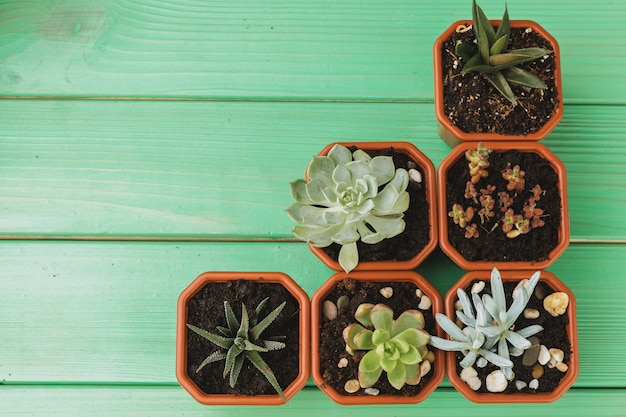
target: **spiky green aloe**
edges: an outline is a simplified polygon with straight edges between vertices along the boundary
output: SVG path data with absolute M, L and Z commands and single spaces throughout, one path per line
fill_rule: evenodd
M 360 304 L 354 317 L 360 322 L 351 324 L 345 328 L 343 334 L 348 350 L 365 350 L 369 351 L 360 359 L 358 377 L 361 388 L 372 387 L 378 380 L 384 370 L 387 374 L 388 380 L 395 389 L 400 390 L 405 384 L 414 385 L 418 384 L 420 380 L 420 363 L 427 352 L 427 345 L 430 336 L 424 329 L 424 318 L 421 312 L 414 310 L 405 310 L 397 319 L 393 320 L 394 313 L 391 308 L 383 304 Z
M 516 65 L 531 61 L 549 54 L 549 50 L 537 47 L 509 50 L 508 46 L 510 38 L 510 21 L 506 7 L 500 26 L 495 31 L 481 8 L 473 0 L 472 5 L 473 28 L 477 46 L 459 41 L 456 46 L 456 54 L 465 61 L 461 74 L 476 72 L 482 73 L 491 84 L 505 97 L 515 105 L 517 101 L 509 83 L 514 83 L 532 88 L 545 89 L 546 85 L 538 76 Z
M 218 326 L 217 329 L 222 335 L 211 333 L 193 325 L 187 324 L 189 329 L 223 349 L 211 353 L 199 366 L 196 370 L 197 373 L 208 364 L 225 359 L 223 377 L 226 378 L 230 374 L 229 383 L 232 389 L 235 386 L 245 359 L 249 360 L 264 376 L 281 397 L 285 398 L 282 390 L 273 372 L 259 353 L 282 349 L 287 345 L 279 340 L 285 340 L 284 336 L 261 338 L 263 332 L 278 316 L 286 304 L 285 302 L 278 306 L 262 320 L 258 321 L 259 315 L 269 299 L 265 298 L 259 304 L 250 318 L 246 308 L 242 303 L 241 322 L 237 319 L 228 301 L 224 301 L 224 305 L 227 327 Z

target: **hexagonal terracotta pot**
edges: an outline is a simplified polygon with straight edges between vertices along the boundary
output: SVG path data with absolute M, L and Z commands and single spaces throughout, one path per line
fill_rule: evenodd
M 411 258 L 407 260 L 382 259 L 374 261 L 360 261 L 354 271 L 369 271 L 410 270 L 415 268 L 436 248 L 438 235 L 437 231 L 436 188 L 435 182 L 436 172 L 434 166 L 428 157 L 426 156 L 413 145 L 407 142 L 342 142 L 338 144 L 348 147 L 354 146 L 367 152 L 378 151 L 391 148 L 408 156 L 417 166 L 423 175 L 423 185 L 425 189 L 426 202 L 429 206 L 426 218 L 412 218 L 405 213 L 404 222 L 419 221 L 428 221 L 430 228 L 428 240 L 424 247 Z M 324 249 L 309 244 L 310 250 L 328 267 L 336 271 L 343 270 L 336 259 L 327 254 Z M 326 146 L 319 154 L 321 156 L 326 155 L 336 143 L 332 143 Z M 386 239 L 378 245 L 388 243 L 390 239 Z
M 346 352 L 342 332 L 344 319 L 347 324 L 357 321 L 353 316 L 353 304 L 356 304 L 356 295 L 348 309 L 339 313 L 335 320 L 341 320 L 337 324 L 335 335 L 328 338 L 322 338 L 320 331 L 329 320 L 323 312 L 323 304 L 340 285 L 345 285 L 346 279 L 350 279 L 360 283 L 351 290 L 359 294 L 363 293 L 367 284 L 373 284 L 363 302 L 382 303 L 392 306 L 390 299 L 385 298 L 376 287 L 389 284 L 393 289 L 396 284 L 414 284 L 432 301 L 431 307 L 426 309 L 432 313 L 432 317 L 438 312 L 442 312 L 443 305 L 441 297 L 435 288 L 420 274 L 410 271 L 387 271 L 382 272 L 364 271 L 347 273 L 339 272 L 331 276 L 316 292 L 312 298 L 312 378 L 319 388 L 335 402 L 344 405 L 373 404 L 411 404 L 420 402 L 427 398 L 444 379 L 444 352 L 433 349 L 435 359 L 429 374 L 423 377 L 423 383 L 418 392 L 409 396 L 392 393 L 381 393 L 377 395 L 368 395 L 362 388 L 355 394 L 349 394 L 341 387 L 333 387 L 330 382 L 324 379 L 325 366 L 321 364 L 323 349 L 329 349 L 334 352 L 337 344 L 337 357 L 332 359 L 332 367 L 344 358 L 345 363 L 354 362 L 344 368 L 348 371 L 346 377 L 350 379 L 356 378 L 358 363 Z M 412 294 L 416 299 L 404 309 L 418 309 L 420 300 L 413 289 Z M 428 329 L 430 319 L 437 334 L 441 336 L 439 329 L 432 318 L 425 321 Z M 393 316 L 397 317 L 402 311 L 397 310 Z M 387 378 L 384 371 L 379 380 Z M 395 288 L 394 293 L 400 292 L 401 288 Z M 380 387 L 378 381 L 373 388 Z
M 471 20 L 461 20 L 454 23 L 439 36 L 435 42 L 433 49 L 434 66 L 435 108 L 436 115 L 439 125 L 439 136 L 452 147 L 462 142 L 471 141 L 535 141 L 543 139 L 558 125 L 562 118 L 563 112 L 562 86 L 561 79 L 559 46 L 555 38 L 536 22 L 525 20 L 510 20 L 511 29 L 527 28 L 538 34 L 548 42 L 556 60 L 556 66 L 554 72 L 554 80 L 558 103 L 550 117 L 540 129 L 526 135 L 520 135 L 504 134 L 490 131 L 478 132 L 465 132 L 451 122 L 444 108 L 444 89 L 442 52 L 443 46 L 460 25 L 468 26 L 473 24 Z M 500 26 L 500 20 L 489 20 L 495 26 Z
M 505 260 L 506 253 L 499 259 L 470 259 L 463 254 L 463 250 L 453 245 L 450 238 L 450 233 L 463 233 L 459 226 L 455 224 L 449 214 L 454 203 L 461 204 L 464 208 L 472 203 L 461 192 L 457 195 L 448 197 L 448 179 L 465 181 L 470 179 L 469 170 L 460 173 L 449 174 L 449 170 L 460 160 L 466 161 L 464 156 L 467 149 L 477 149 L 478 142 L 465 142 L 452 149 L 440 165 L 438 171 L 439 242 L 442 250 L 449 257 L 461 268 L 468 270 L 491 270 L 494 266 L 500 270 L 534 270 L 543 269 L 549 266 L 565 251 L 569 244 L 570 232 L 568 210 L 566 170 L 563 163 L 546 147 L 536 142 L 485 142 L 485 146 L 492 149 L 492 154 L 512 150 L 516 150 L 522 153 L 530 153 L 535 154 L 545 160 L 556 174 L 557 178 L 556 183 L 560 200 L 560 221 L 550 225 L 558 237 L 558 242 L 546 253 L 539 259 L 533 261 Z M 491 240 L 489 237 L 482 245 L 492 245 L 497 248 L 505 248 L 508 243 L 525 243 L 520 250 L 533 244 L 531 240 L 522 240 L 528 236 L 523 235 L 512 239 Z M 492 226 L 488 228 L 481 225 L 481 218 L 478 214 L 479 210 L 475 208 L 475 214 L 472 222 L 477 224 L 479 233 L 485 237 L 500 233 L 501 223 L 491 230 Z M 476 240 L 471 238 L 460 241 L 469 251 Z M 529 231 L 528 238 L 535 232 L 546 232 L 541 228 Z M 526 171 L 525 178 L 532 179 L 534 174 Z M 482 180 L 476 185 L 476 189 L 480 195 Z M 542 202 L 540 198 L 537 202 L 537 207 L 542 207 Z M 500 214 L 496 201 L 495 211 Z M 502 180 L 500 172 L 494 173 Z M 551 213 L 544 213 L 547 217 Z
M 277 405 L 282 404 L 286 401 L 277 394 L 252 395 L 208 394 L 204 392 L 189 374 L 188 369 L 189 356 L 188 341 L 192 332 L 187 328 L 189 307 L 190 300 L 213 284 L 222 284 L 228 281 L 251 281 L 261 284 L 270 283 L 282 285 L 297 302 L 299 310 L 297 340 L 286 341 L 286 343 L 296 343 L 300 346 L 297 361 L 299 370 L 297 376 L 287 387 L 283 387 L 284 396 L 289 401 L 307 382 L 310 371 L 310 303 L 307 295 L 288 275 L 277 272 L 206 272 L 197 277 L 179 296 L 177 312 L 176 343 L 176 375 L 179 382 L 198 402 L 207 405 Z M 240 302 L 230 302 L 235 314 L 239 317 Z M 206 366 L 215 366 L 219 368 L 220 376 L 224 365 L 224 359 Z M 218 349 L 215 345 L 211 345 L 205 356 Z M 221 300 L 219 316 L 223 316 L 223 305 Z M 271 305 L 265 313 L 272 310 Z M 212 329 L 204 329 L 212 333 Z M 269 329 L 276 330 L 270 325 Z
M 567 322 L 564 326 L 572 350 L 565 355 L 570 357 L 566 362 L 567 370 L 554 390 L 547 392 L 518 392 L 513 386 L 514 382 L 508 382 L 515 392 L 503 393 L 477 392 L 471 389 L 467 383 L 462 380 L 457 370 L 457 352 L 445 352 L 445 358 L 448 378 L 452 385 L 468 399 L 477 403 L 544 403 L 556 401 L 571 387 L 577 378 L 579 369 L 578 339 L 576 317 L 576 304 L 574 295 L 570 289 L 553 274 L 543 270 L 538 285 L 546 285 L 554 291 L 565 292 L 569 298 L 569 304 L 566 312 Z M 448 292 L 445 297 L 445 306 L 446 314 L 451 320 L 456 320 L 455 305 L 457 298 L 457 289 L 464 289 L 469 295 L 472 283 L 478 280 L 485 282 L 488 289 L 491 271 L 470 271 L 461 278 Z M 523 279 L 528 279 L 533 273 L 529 271 L 500 271 L 504 283 L 511 282 L 517 283 Z M 555 367 L 548 369 L 549 365 L 545 365 L 546 372 L 560 373 Z M 544 326 L 543 334 L 552 330 Z M 541 309 L 540 314 L 548 314 L 545 310 Z M 508 300 L 510 294 L 505 291 Z M 541 376 L 538 381 L 541 386 Z M 515 367 L 513 371 L 517 374 Z M 543 333 L 539 333 L 540 338 Z

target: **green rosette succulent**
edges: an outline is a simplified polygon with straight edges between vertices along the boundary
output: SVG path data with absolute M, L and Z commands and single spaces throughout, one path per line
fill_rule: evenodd
M 298 224 L 293 229 L 294 235 L 316 247 L 326 247 L 333 243 L 342 244 L 338 259 L 340 265 L 347 273 L 355 268 L 359 260 L 357 241 L 369 244 L 374 244 L 402 233 L 405 229 L 404 212 L 408 209 L 410 197 L 406 190 L 409 182 L 408 172 L 401 168 L 396 169 L 391 157 L 387 156 L 370 157 L 363 149 L 352 152 L 344 146 L 335 145 L 326 156 L 314 156 L 308 168 L 309 181 L 298 179 L 290 184 L 292 197 L 296 201 L 287 210 L 288 215 Z
M 545 89 L 546 85 L 538 76 L 517 66 L 522 63 L 529 62 L 544 56 L 552 52 L 544 48 L 534 47 L 519 49 L 508 49 L 510 37 L 510 21 L 506 7 L 499 27 L 495 31 L 481 8 L 473 0 L 472 5 L 473 29 L 475 35 L 476 43 L 464 43 L 459 41 L 455 48 L 456 54 L 465 61 L 461 74 L 476 72 L 482 73 L 489 82 L 506 98 L 515 105 L 517 101 L 509 83 L 514 83 L 532 88 Z
M 349 352 L 364 350 L 368 351 L 360 360 L 358 368 L 358 378 L 361 388 L 372 387 L 379 379 L 384 370 L 387 374 L 388 381 L 395 389 L 400 390 L 405 384 L 417 385 L 421 379 L 420 368 L 420 363 L 428 351 L 427 346 L 429 335 L 424 329 L 424 318 L 421 312 L 414 310 L 405 310 L 397 319 L 393 320 L 394 313 L 391 308 L 383 304 L 362 304 L 358 307 L 355 317 L 359 323 L 352 323 L 344 329 L 343 336 Z

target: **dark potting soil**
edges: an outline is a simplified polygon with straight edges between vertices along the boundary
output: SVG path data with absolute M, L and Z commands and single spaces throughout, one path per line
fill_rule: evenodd
M 407 309 L 418 309 L 419 300 L 415 294 L 416 287 L 413 283 L 401 282 L 377 282 L 357 281 L 348 278 L 339 282 L 335 288 L 325 299 L 336 303 L 339 297 L 346 295 L 350 298 L 349 308 L 340 311 L 336 319 L 332 321 L 323 316 L 320 320 L 320 356 L 312 360 L 319 360 L 321 373 L 326 384 L 333 387 L 337 392 L 347 395 L 367 395 L 361 390 L 353 394 L 348 394 L 344 389 L 344 385 L 349 380 L 358 378 L 358 363 L 365 352 L 358 351 L 353 357 L 345 350 L 346 346 L 343 337 L 343 331 L 349 324 L 357 322 L 353 315 L 361 303 L 386 304 L 394 310 L 394 318 Z M 385 394 L 407 396 L 416 395 L 430 379 L 433 371 L 423 377 L 419 384 L 414 386 L 406 385 L 398 391 L 389 384 L 385 371 L 373 388 L 379 389 L 379 394 Z M 434 334 L 435 330 L 432 309 L 422 311 L 425 321 L 425 329 L 430 334 Z M 380 288 L 389 287 L 393 288 L 393 296 L 387 300 L 380 293 Z M 338 368 L 338 362 L 343 358 L 348 359 L 348 365 L 344 368 Z M 443 364 L 433 364 L 433 366 L 443 366 Z
M 539 343 L 545 345 L 548 349 L 555 348 L 561 349 L 564 353 L 563 363 L 570 364 L 571 347 L 566 328 L 569 322 L 567 313 L 555 318 L 543 309 L 543 297 L 539 298 L 535 295 L 540 291 L 546 296 L 552 294 L 554 290 L 540 281 L 537 285 L 535 293 L 529 301 L 526 308 L 536 309 L 541 313 L 538 319 L 526 319 L 521 314 L 515 324 L 515 329 L 522 329 L 534 324 L 540 325 L 545 329 L 535 335 L 539 339 Z M 539 380 L 539 389 L 533 390 L 527 387 L 519 391 L 513 382 L 509 383 L 504 393 L 525 393 L 552 392 L 566 374 L 555 368 L 550 368 L 546 365 L 544 369 L 544 373 Z M 518 357 L 509 357 L 514 364 L 513 371 L 515 375 L 515 380 L 520 380 L 528 383 L 533 379 L 532 372 L 532 366 L 523 366 L 522 361 L 523 355 Z M 488 362 L 487 367 L 481 368 L 473 366 L 478 372 L 478 376 L 483 383 L 477 392 L 488 392 L 485 385 L 485 381 L 488 374 L 500 368 Z M 511 295 L 518 282 L 505 282 L 504 286 L 508 309 L 512 302 Z M 458 364 L 463 358 L 463 354 L 457 351 L 457 373 L 460 374 L 462 367 Z M 482 294 L 491 294 L 490 286 L 488 282 Z M 465 290 L 469 293 L 474 281 Z
M 480 189 L 486 189 L 489 184 L 497 188 L 492 194 L 496 200 L 496 216 L 482 225 L 478 213 L 481 208 L 480 204 L 464 197 L 466 184 L 470 179 L 468 168 L 468 162 L 464 156 L 451 166 L 446 176 L 446 207 L 442 208 L 449 212 L 455 203 L 461 204 L 465 210 L 471 204 L 476 211 L 472 222 L 479 226 L 479 236 L 475 238 L 466 238 L 464 229 L 454 223 L 452 218 L 448 216 L 448 239 L 464 258 L 470 261 L 538 261 L 546 260 L 550 251 L 558 244 L 558 235 L 561 219 L 561 202 L 558 186 L 558 177 L 551 164 L 536 153 L 512 150 L 504 152 L 493 151 L 489 156 L 489 176 L 480 180 L 474 187 L 480 196 Z M 516 214 L 521 214 L 524 203 L 532 193 L 530 191 L 538 183 L 545 192 L 537 203 L 537 207 L 544 210 L 543 220 L 545 224 L 515 238 L 508 238 L 501 228 L 501 222 L 493 232 L 493 227 L 501 216 L 497 201 L 497 194 L 501 191 L 507 191 L 515 200 L 511 207 Z M 517 164 L 525 173 L 525 189 L 517 193 L 506 189 L 507 180 L 500 175 L 507 167 L 508 162 L 512 168 Z
M 423 180 L 421 184 L 410 181 L 407 190 L 410 196 L 410 206 L 404 214 L 405 230 L 397 236 L 382 241 L 376 244 L 366 244 L 358 240 L 357 245 L 360 262 L 385 260 L 386 261 L 408 261 L 417 255 L 428 243 L 430 235 L 430 224 L 428 220 L 429 203 L 427 202 L 425 189 L 426 179 L 424 170 L 416 162 L 411 160 L 404 152 L 396 151 L 392 147 L 379 151 L 366 151 L 371 156 L 392 156 L 395 167 L 408 170 L 412 168 L 417 170 L 421 173 Z M 323 249 L 331 258 L 337 261 L 341 245 L 334 243 Z M 350 149 L 353 153 L 357 148 L 352 146 Z
M 252 314 L 261 300 L 270 297 L 261 314 L 262 319 L 284 301 L 288 302 L 280 314 L 264 332 L 265 336 L 286 336 L 286 347 L 280 350 L 261 353 L 262 357 L 275 374 L 280 387 L 284 389 L 296 379 L 299 371 L 299 306 L 297 301 L 281 284 L 260 282 L 245 280 L 209 283 L 204 287 L 189 301 L 187 322 L 210 332 L 219 334 L 217 326 L 227 327 L 224 311 L 224 300 L 228 300 L 238 320 L 241 320 L 241 303 L 245 304 L 248 314 Z M 208 365 L 196 373 L 198 367 L 209 354 L 222 349 L 188 329 L 188 356 L 187 373 L 203 392 L 210 394 L 225 394 L 244 395 L 277 394 L 274 389 L 260 372 L 246 359 L 234 389 L 229 386 L 229 376 L 223 379 L 224 359 Z
M 555 82 L 554 75 L 557 64 L 553 54 L 518 66 L 533 73 L 543 80 L 548 89 L 533 89 L 510 83 L 512 90 L 518 101 L 516 106 L 503 97 L 482 74 L 471 72 L 461 76 L 464 62 L 455 55 L 455 45 L 459 40 L 465 43 L 472 43 L 474 39 L 473 29 L 463 33 L 454 33 L 442 48 L 442 73 L 444 89 L 444 110 L 451 122 L 465 132 L 475 133 L 479 132 L 518 135 L 523 135 L 536 132 L 541 129 L 550 118 L 559 104 L 558 93 Z M 551 51 L 549 43 L 535 32 L 528 33 L 523 29 L 511 29 L 509 50 L 530 47 L 542 47 Z

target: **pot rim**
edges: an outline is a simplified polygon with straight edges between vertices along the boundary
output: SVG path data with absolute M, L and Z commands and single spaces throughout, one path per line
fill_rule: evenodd
M 419 265 L 434 251 L 438 244 L 438 228 L 436 186 L 436 170 L 431 160 L 412 143 L 404 141 L 378 141 L 374 142 L 334 142 L 327 145 L 319 152 L 318 156 L 327 155 L 334 145 L 338 144 L 347 147 L 354 146 L 365 151 L 374 151 L 392 147 L 401 151 L 409 156 L 424 172 L 426 192 L 426 198 L 429 204 L 429 210 L 428 219 L 431 226 L 429 241 L 422 250 L 409 260 L 405 261 L 398 261 L 388 260 L 359 262 L 353 271 L 375 271 L 408 270 L 414 269 Z M 344 271 L 338 262 L 326 254 L 322 248 L 315 247 L 309 243 L 309 248 L 326 266 L 335 271 Z M 308 181 L 308 165 L 306 178 Z
M 448 207 L 445 188 L 446 184 L 446 172 L 464 153 L 467 149 L 476 148 L 479 142 L 464 142 L 452 149 L 439 166 L 438 173 L 438 187 L 439 245 L 444 253 L 459 267 L 466 270 L 491 270 L 494 266 L 500 270 L 533 270 L 544 269 L 551 265 L 569 246 L 570 232 L 567 191 L 567 178 L 565 164 L 545 146 L 537 142 L 484 142 L 484 144 L 494 151 L 517 150 L 523 152 L 531 152 L 539 155 L 550 162 L 558 177 L 557 185 L 561 199 L 561 219 L 558 234 L 559 238 L 557 244 L 549 253 L 547 259 L 541 261 L 515 262 L 493 261 L 470 261 L 466 259 L 453 247 L 448 238 Z
M 558 385 L 552 392 L 531 394 L 527 393 L 500 394 L 494 393 L 478 393 L 474 391 L 462 380 L 456 371 L 456 352 L 446 351 L 445 356 L 448 379 L 455 388 L 469 400 L 476 403 L 546 403 L 556 401 L 572 386 L 578 377 L 579 369 L 579 360 L 578 339 L 576 317 L 576 301 L 573 292 L 555 275 L 548 271 L 541 271 L 540 281 L 550 286 L 553 290 L 566 292 L 570 298 L 567 314 L 569 321 L 566 327 L 572 350 L 566 374 Z M 467 288 L 471 281 L 478 279 L 490 282 L 490 271 L 483 270 L 481 271 L 470 271 L 461 277 L 446 294 L 444 301 L 445 305 L 446 315 L 455 321 L 455 304 L 457 297 L 456 288 Z M 503 281 L 517 281 L 530 277 L 529 271 L 500 271 Z
M 334 274 L 314 293 L 311 303 L 311 355 L 314 359 L 311 368 L 313 381 L 323 392 L 335 402 L 342 405 L 385 404 L 416 404 L 426 399 L 440 384 L 443 380 L 445 371 L 445 363 L 444 352 L 438 349 L 433 349 L 435 356 L 435 364 L 432 369 L 433 374 L 429 381 L 419 393 L 413 396 L 404 396 L 387 394 L 374 396 L 368 395 L 345 395 L 339 392 L 324 381 L 318 360 L 320 348 L 319 330 L 321 322 L 321 305 L 326 295 L 334 289 L 337 283 L 346 278 L 351 278 L 358 281 L 383 282 L 412 282 L 419 288 L 431 299 L 433 315 L 443 311 L 443 302 L 440 294 L 422 275 L 412 271 L 387 271 L 383 273 L 375 271 L 359 271 L 350 273 L 338 272 Z M 435 324 L 436 334 L 442 338 L 442 330 Z
M 206 394 L 187 376 L 187 333 L 186 322 L 188 301 L 201 289 L 210 282 L 224 282 L 234 280 L 242 280 L 272 283 L 278 283 L 284 286 L 297 301 L 300 307 L 299 330 L 299 343 L 300 347 L 299 360 L 299 373 L 295 380 L 282 391 L 287 401 L 305 386 L 310 374 L 310 305 L 308 296 L 290 276 L 280 272 L 229 272 L 209 271 L 201 274 L 192 281 L 180 294 L 177 307 L 176 342 L 176 377 L 183 388 L 197 401 L 205 405 L 279 405 L 287 402 L 277 394 L 257 395 L 250 396 L 222 394 Z
M 525 135 L 516 135 L 480 132 L 476 133 L 465 132 L 451 123 L 444 111 L 443 102 L 443 81 L 441 76 L 442 68 L 441 48 L 444 43 L 452 34 L 458 25 L 472 25 L 472 20 L 465 19 L 454 22 L 437 38 L 433 46 L 435 101 L 435 112 L 439 125 L 441 138 L 452 147 L 461 142 L 470 141 L 538 141 L 543 139 L 561 122 L 563 115 L 563 100 L 559 44 L 555 38 L 537 22 L 529 20 L 510 20 L 510 26 L 514 29 L 525 27 L 531 28 L 550 43 L 556 62 L 556 67 L 554 73 L 556 90 L 559 103 L 554 112 L 544 126 L 536 132 Z M 499 25 L 502 20 L 490 20 L 491 25 Z

